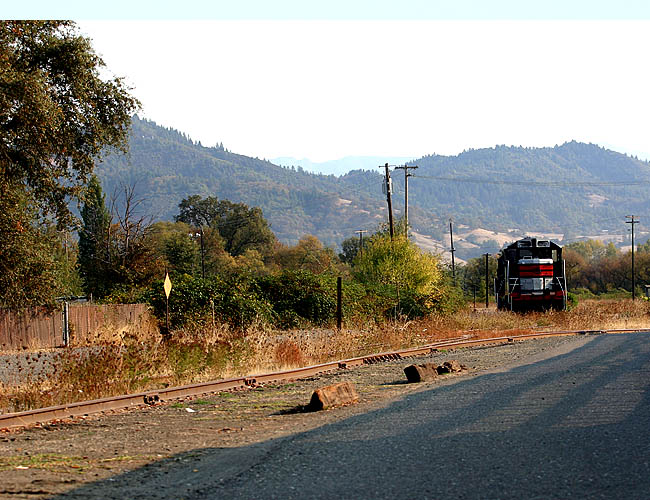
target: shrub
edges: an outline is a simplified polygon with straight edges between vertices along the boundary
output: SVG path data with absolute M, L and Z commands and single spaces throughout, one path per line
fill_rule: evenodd
M 576 294 L 568 291 L 567 296 L 567 310 L 571 310 L 578 305 L 579 300 L 579 296 Z
M 210 318 L 213 310 L 216 318 L 220 321 L 227 323 L 238 328 L 245 328 L 257 321 L 264 322 L 269 322 L 272 316 L 270 305 L 256 295 L 245 281 L 235 279 L 225 280 L 218 277 L 213 277 L 208 279 L 194 278 L 188 275 L 178 275 L 173 282 L 169 300 L 170 327 L 177 328 L 191 322 L 198 322 Z M 145 299 L 153 306 L 155 315 L 162 321 L 165 317 L 166 304 L 161 279 L 144 294 Z
M 322 324 L 333 319 L 336 311 L 336 304 L 335 289 L 327 284 L 327 278 L 305 271 L 284 271 L 279 274 L 262 277 L 257 279 L 257 286 L 262 297 L 271 305 L 279 323 L 286 327 L 299 326 L 300 319 L 309 321 L 314 324 Z

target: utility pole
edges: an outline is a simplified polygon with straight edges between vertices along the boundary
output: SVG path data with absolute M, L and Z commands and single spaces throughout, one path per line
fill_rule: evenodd
M 404 169 L 404 177 L 405 199 L 404 219 L 405 223 L 405 234 L 408 238 L 408 178 L 414 175 L 407 173 L 409 169 L 413 170 L 418 168 L 418 166 L 412 166 L 404 165 L 402 166 L 398 166 L 394 168 L 399 169 Z
M 393 240 L 394 236 L 394 228 L 392 208 L 392 202 L 391 197 L 392 185 L 390 177 L 389 164 L 387 163 L 382 167 L 378 168 L 385 168 L 385 190 L 387 197 L 388 210 L 389 220 L 389 230 L 391 241 Z
M 340 331 L 342 328 L 343 317 L 342 310 L 342 277 L 338 276 L 337 279 L 337 307 L 336 311 L 337 321 L 337 329 Z
M 204 245 L 204 237 L 203 228 L 201 225 L 200 230 L 200 237 L 201 257 L 201 261 L 202 279 L 205 279 L 205 261 L 204 254 L 205 256 Z
M 488 261 L 490 253 L 485 253 L 485 305 L 486 309 L 489 308 L 489 294 L 488 290 L 489 282 Z
M 634 246 L 635 243 L 634 238 L 634 225 L 639 223 L 639 220 L 637 220 L 637 216 L 633 215 L 625 216 L 625 218 L 630 220 L 624 222 L 631 225 L 631 238 L 632 252 L 631 256 L 632 260 L 632 300 L 635 300 L 635 288 L 636 284 L 635 275 L 635 269 Z
M 456 285 L 455 262 L 455 257 L 454 255 L 455 251 L 453 239 L 453 223 L 451 218 L 449 222 L 450 235 L 451 255 L 452 269 L 452 273 L 453 283 L 455 287 Z
M 363 233 L 365 233 L 368 231 L 366 230 L 358 230 L 354 232 L 359 234 L 359 254 L 361 258 L 363 254 Z

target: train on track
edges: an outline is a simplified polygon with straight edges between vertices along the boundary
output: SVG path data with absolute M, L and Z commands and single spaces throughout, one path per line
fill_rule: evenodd
M 507 246 L 501 251 L 497 264 L 497 276 L 494 282 L 494 290 L 496 298 L 497 307 L 502 310 L 520 311 L 543 310 L 566 310 L 567 304 L 567 294 L 565 268 L 565 262 L 562 256 L 562 246 L 549 240 L 528 237 L 517 241 Z

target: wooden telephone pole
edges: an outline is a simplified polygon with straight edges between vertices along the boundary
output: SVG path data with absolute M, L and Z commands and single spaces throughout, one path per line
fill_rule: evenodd
M 389 164 L 387 163 L 382 167 L 378 168 L 385 168 L 385 190 L 387 197 L 388 210 L 389 220 L 389 230 L 391 241 L 393 240 L 394 236 L 394 228 L 392 208 L 392 202 L 391 197 L 392 185 L 390 177 Z
M 354 232 L 359 234 L 359 254 L 361 258 L 363 255 L 363 233 L 365 233 L 368 231 L 366 230 L 357 230 Z
M 487 310 L 489 307 L 489 257 L 490 253 L 485 253 L 485 306 Z
M 632 300 L 635 300 L 635 289 L 636 285 L 635 274 L 635 267 L 634 246 L 635 242 L 634 237 L 634 225 L 639 223 L 639 220 L 637 220 L 637 216 L 633 215 L 625 216 L 625 218 L 630 220 L 624 222 L 631 225 L 631 239 L 632 251 L 631 255 L 632 273 Z
M 399 169 L 403 169 L 404 171 L 405 202 L 404 214 L 405 226 L 405 233 L 408 237 L 408 178 L 414 175 L 407 173 L 409 169 L 413 170 L 418 168 L 418 166 L 412 166 L 404 165 L 402 166 L 398 166 L 394 168 Z
M 450 235 L 451 254 L 452 270 L 453 285 L 456 286 L 455 260 L 455 256 L 454 255 L 455 251 L 453 239 L 453 221 L 450 219 L 449 223 Z

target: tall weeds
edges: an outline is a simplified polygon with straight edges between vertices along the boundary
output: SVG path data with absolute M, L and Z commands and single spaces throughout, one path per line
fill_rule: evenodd
M 453 315 L 432 315 L 422 320 L 358 323 L 350 323 L 341 331 L 328 328 L 282 331 L 265 328 L 263 324 L 252 325 L 244 330 L 223 326 L 189 325 L 174 331 L 170 338 L 164 341 L 158 338 L 125 337 L 122 344 L 107 343 L 64 350 L 52 355 L 37 352 L 29 354 L 28 368 L 0 387 L 0 410 L 17 411 L 201 381 L 273 371 L 429 343 L 434 341 L 466 335 L 481 338 L 549 330 L 609 329 L 624 328 L 650 328 L 650 303 L 640 300 L 585 300 L 572 310 L 565 312 L 536 312 L 527 314 L 465 309 Z

